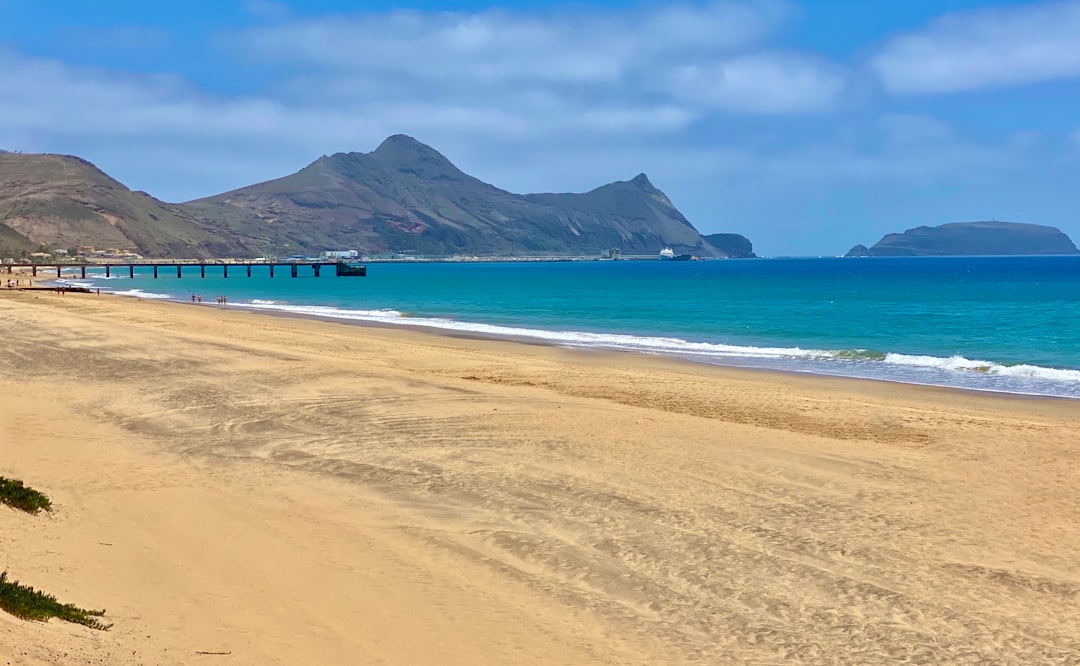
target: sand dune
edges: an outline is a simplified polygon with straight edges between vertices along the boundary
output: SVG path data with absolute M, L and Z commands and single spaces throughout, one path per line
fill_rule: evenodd
M 1069 402 L 704 367 L 627 354 L 584 354 L 546 347 L 275 317 L 221 309 L 110 298 L 2 293 L 0 297 L 0 474 L 22 478 L 60 503 L 53 516 L 31 517 L 0 508 L 0 568 L 79 605 L 105 607 L 115 627 L 106 634 L 63 623 L 26 623 L 0 613 L 0 657 L 16 663 L 383 663 L 387 664 L 784 663 L 1080 663 L 1080 502 L 1080 405 Z

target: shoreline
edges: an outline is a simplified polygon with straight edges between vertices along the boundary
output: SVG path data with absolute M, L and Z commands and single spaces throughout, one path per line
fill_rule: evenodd
M 720 367 L 640 354 L 607 353 L 290 317 L 226 308 L 181 308 L 148 300 L 0 293 L 0 429 L 0 474 L 21 479 L 52 496 L 58 509 L 39 519 L 0 508 L 3 565 L 12 577 L 84 607 L 104 607 L 114 629 L 101 633 L 60 622 L 28 623 L 0 614 L 0 656 L 31 664 L 80 659 L 119 664 L 199 662 L 198 651 L 230 652 L 235 663 L 549 663 L 696 664 L 792 661 L 1060 663 L 1079 658 L 1080 620 L 1071 612 L 1080 583 L 1073 556 L 1080 544 L 1080 510 L 1073 495 L 1080 480 L 1080 417 L 1072 404 L 925 387 Z
M 793 369 L 722 363 L 697 360 L 690 356 L 625 349 L 566 345 L 551 341 L 529 337 L 456 330 L 430 326 L 347 318 L 291 311 L 256 308 L 234 302 L 224 306 L 207 302 L 198 304 L 172 298 L 145 298 L 135 295 L 105 291 L 101 295 L 146 303 L 202 309 L 206 308 L 225 313 L 238 312 L 257 317 L 264 316 L 275 319 L 316 322 L 372 331 L 383 331 L 451 341 L 486 343 L 542 349 L 574 357 L 610 362 L 625 358 L 634 362 L 701 372 L 715 371 L 716 377 L 773 380 L 786 382 L 828 385 L 888 393 L 893 389 L 916 396 L 940 394 L 956 397 L 968 397 L 976 401 L 983 399 L 1064 405 L 1073 405 L 1079 397 L 1026 393 L 859 376 L 838 375 Z
M 789 367 L 784 368 L 759 365 L 739 360 L 703 360 L 690 353 L 666 352 L 568 344 L 531 336 L 462 330 L 428 325 L 378 321 L 371 319 L 352 318 L 259 307 L 244 303 L 231 303 L 225 306 L 250 312 L 290 318 L 308 319 L 364 327 L 416 331 L 433 335 L 464 339 L 507 341 L 520 344 L 581 351 L 587 353 L 623 353 L 664 358 L 701 366 L 790 375 L 885 383 L 902 386 L 911 386 L 1030 399 L 1042 399 L 1072 401 L 1080 400 L 1080 395 L 1075 396 L 960 385 L 898 378 L 864 376 Z M 140 297 L 136 294 L 120 293 L 109 291 L 108 295 L 183 305 L 193 305 L 177 298 Z M 198 305 L 216 306 L 209 302 Z M 1059 368 L 1044 368 L 1051 371 Z
M 784 311 L 770 312 L 781 328 L 732 343 L 719 332 L 732 328 L 721 323 L 690 325 L 663 324 L 664 316 L 626 319 L 601 316 L 593 323 L 593 316 L 529 317 L 531 310 L 519 314 L 543 323 L 533 326 L 509 312 L 499 313 L 503 306 L 473 308 L 468 294 L 457 293 L 428 299 L 405 288 L 410 308 L 440 313 L 427 321 L 417 313 L 394 313 L 398 299 L 335 296 L 336 286 L 323 293 L 321 285 L 309 295 L 308 289 L 275 291 L 275 286 L 260 284 L 252 288 L 240 287 L 232 302 L 287 297 L 286 303 L 265 306 L 327 314 L 336 319 L 374 319 L 414 327 L 411 319 L 396 320 L 409 314 L 436 328 L 464 329 L 479 334 L 525 341 L 529 338 L 546 339 L 568 347 L 597 347 L 657 353 L 716 365 L 768 369 L 827 376 L 852 377 L 906 384 L 944 386 L 975 391 L 1080 399 L 1080 361 L 1071 350 L 1068 334 L 1058 342 L 1036 335 L 1018 337 L 1015 341 L 998 335 L 994 346 L 974 329 L 966 330 L 959 319 L 940 338 L 907 331 L 901 322 L 876 334 L 873 330 L 834 328 L 829 317 L 820 317 L 814 329 L 784 324 Z M 139 279 L 139 288 L 151 292 L 161 290 L 184 301 L 183 284 L 166 285 Z M 234 288 L 233 283 L 216 281 L 207 289 L 224 291 Z M 500 326 L 484 321 L 511 322 Z M 1027 326 L 1028 319 L 1013 325 Z M 337 303 L 320 307 L 315 303 Z

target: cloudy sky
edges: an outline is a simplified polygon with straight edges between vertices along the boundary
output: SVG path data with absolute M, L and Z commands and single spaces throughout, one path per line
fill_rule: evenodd
M 156 3 L 143 0 L 0 0 L 0 149 L 80 154 L 130 186 L 169 201 L 189 200 L 294 172 L 325 153 L 373 150 L 386 135 L 403 132 L 433 146 L 467 172 L 512 192 L 582 191 L 645 171 L 702 232 L 743 232 L 764 255 L 832 255 L 911 226 L 992 218 L 1055 225 L 1080 240 L 1080 0 L 1034 3 L 981 0 L 755 0 L 723 2 L 443 2 L 416 0 L 407 11 L 397 2 L 335 0 L 194 0 Z

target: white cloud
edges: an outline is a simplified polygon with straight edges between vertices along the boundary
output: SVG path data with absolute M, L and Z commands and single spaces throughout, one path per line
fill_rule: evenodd
M 841 69 L 803 56 L 784 54 L 760 53 L 713 62 L 679 66 L 665 79 L 673 94 L 682 99 L 713 107 L 740 111 L 770 113 L 813 111 L 828 109 L 836 102 L 845 86 L 845 75 Z
M 201 92 L 179 77 L 156 75 L 122 75 L 110 69 L 82 67 L 0 51 L 0 146 L 20 150 L 75 153 L 93 160 L 131 186 L 171 200 L 192 198 L 290 173 L 323 153 L 372 149 L 389 134 L 407 131 L 454 156 L 496 151 L 501 142 L 534 147 L 553 135 L 576 140 L 584 151 L 599 141 L 633 135 L 636 139 L 681 130 L 700 116 L 695 111 L 669 104 L 590 105 L 558 95 L 534 94 L 496 104 L 482 100 L 426 98 L 420 94 L 350 100 L 339 104 L 305 104 L 266 96 L 214 97 Z M 462 167 L 482 167 L 482 156 Z
M 602 12 L 567 11 L 549 15 L 492 10 L 477 13 L 400 11 L 323 17 L 292 22 L 287 25 L 252 29 L 241 35 L 246 47 L 259 56 L 272 61 L 304 62 L 347 70 L 387 69 L 408 71 L 424 77 L 458 70 L 483 75 L 489 80 L 532 78 L 575 81 L 602 80 L 618 75 L 624 66 L 662 54 L 725 51 L 754 45 L 783 18 L 783 4 L 759 2 L 654 7 L 642 10 L 613 10 Z
M 231 45 L 238 41 L 245 53 L 261 62 L 287 66 L 300 72 L 283 90 L 302 91 L 304 96 L 346 98 L 378 92 L 384 99 L 389 95 L 484 99 L 497 107 L 516 106 L 523 95 L 566 98 L 565 108 L 618 107 L 686 106 L 756 113 L 800 113 L 829 107 L 844 88 L 844 73 L 833 65 L 799 53 L 758 53 L 760 42 L 788 18 L 788 5 L 775 1 L 665 5 L 633 9 L 574 11 L 546 14 L 493 10 L 476 13 L 399 11 L 388 13 L 367 13 L 293 21 L 275 26 L 254 28 L 222 41 Z
M 898 94 L 941 93 L 1038 82 L 1080 76 L 1080 0 L 1067 1 L 951 14 L 938 19 L 919 31 L 898 36 L 886 44 L 870 61 L 870 67 L 876 72 L 887 92 Z

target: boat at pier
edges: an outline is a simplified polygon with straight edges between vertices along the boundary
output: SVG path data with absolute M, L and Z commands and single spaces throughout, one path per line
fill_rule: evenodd
M 694 257 L 689 254 L 684 254 L 676 255 L 670 247 L 664 247 L 659 253 L 658 260 L 665 261 L 688 261 Z
M 338 262 L 336 265 L 336 275 L 340 277 L 344 276 L 347 277 L 362 277 L 366 276 L 366 265 L 353 262 Z

